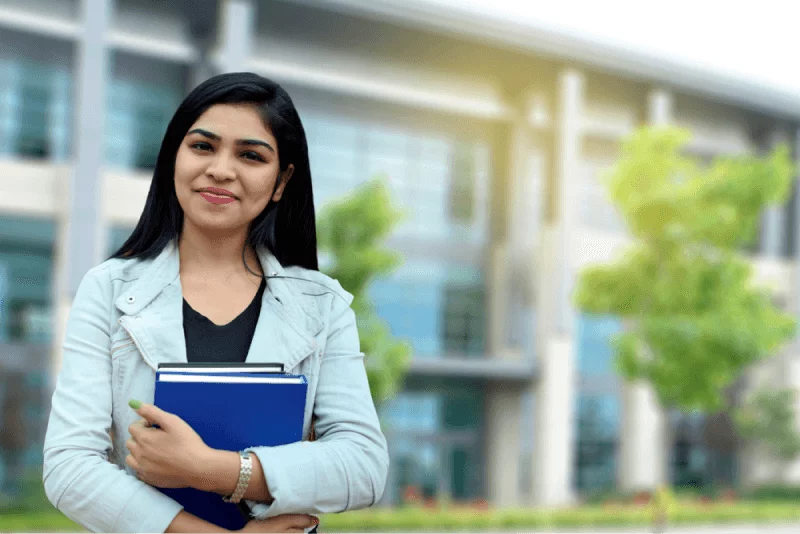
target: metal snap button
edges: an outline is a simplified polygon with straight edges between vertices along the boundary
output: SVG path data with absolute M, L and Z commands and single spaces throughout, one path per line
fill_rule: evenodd
M 135 301 L 135 297 L 133 296 L 128 296 L 126 300 L 128 302 L 126 303 L 133 304 Z

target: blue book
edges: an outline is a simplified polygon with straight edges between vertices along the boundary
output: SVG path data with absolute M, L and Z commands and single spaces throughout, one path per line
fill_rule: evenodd
M 268 372 L 249 372 L 247 366 L 226 372 L 225 368 L 187 367 L 186 373 L 179 368 L 159 369 L 156 375 L 155 397 L 154 404 L 163 410 L 179 416 L 191 426 L 210 448 L 237 451 L 256 446 L 276 446 L 301 441 L 307 385 L 305 376 Z M 191 488 L 158 488 L 164 493 L 184 506 L 185 511 L 223 528 L 234 530 L 241 529 L 249 519 L 249 512 L 244 504 L 225 503 L 220 495 Z

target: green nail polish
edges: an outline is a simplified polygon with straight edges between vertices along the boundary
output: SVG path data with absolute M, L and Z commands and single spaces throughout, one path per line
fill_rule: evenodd
M 136 399 L 132 399 L 129 401 L 129 405 L 132 409 L 136 410 L 140 408 L 142 404 L 141 401 L 135 400 Z

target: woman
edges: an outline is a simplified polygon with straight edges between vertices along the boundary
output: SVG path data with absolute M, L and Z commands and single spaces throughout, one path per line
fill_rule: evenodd
M 54 394 L 44 450 L 44 486 L 51 502 L 72 519 L 93 531 L 220 532 L 220 528 L 189 514 L 154 487 L 193 487 L 248 502 L 255 518 L 243 530 L 250 532 L 299 532 L 316 525 L 314 514 L 369 507 L 382 497 L 388 469 L 388 453 L 369 390 L 350 296 L 337 282 L 318 272 L 314 211 L 306 136 L 291 99 L 279 85 L 251 73 L 217 75 L 196 88 L 180 105 L 165 134 L 144 211 L 132 235 L 116 254 L 86 275 L 73 302 L 67 326 L 62 365 Z M 277 447 L 255 447 L 244 453 L 210 450 L 184 421 L 153 406 L 155 369 L 160 362 L 243 361 L 282 362 L 288 372 L 306 375 L 309 384 L 303 435 L 309 437 L 313 410 L 316 439 Z M 243 494 L 233 495 L 249 461 L 253 469 Z

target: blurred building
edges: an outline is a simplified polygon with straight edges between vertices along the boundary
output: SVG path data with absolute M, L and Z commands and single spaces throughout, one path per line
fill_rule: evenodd
M 621 326 L 613 319 L 581 316 L 567 298 L 574 276 L 583 265 L 608 258 L 625 243 L 624 231 L 597 178 L 618 156 L 621 138 L 642 124 L 678 124 L 696 134 L 689 150 L 704 157 L 765 151 L 780 140 L 797 146 L 800 100 L 777 92 L 516 24 L 442 10 L 425 1 L 351 0 L 312 1 L 196 0 L 161 2 L 142 0 L 3 0 L 0 4 L 0 347 L 0 373 L 33 392 L 26 406 L 28 463 L 39 462 L 51 370 L 58 366 L 58 342 L 72 295 L 85 271 L 118 248 L 138 220 L 165 125 L 186 92 L 214 72 L 251 70 L 281 82 L 295 99 L 307 130 L 317 206 L 380 174 L 387 176 L 396 200 L 409 214 L 391 241 L 407 258 L 399 272 L 371 288 L 378 308 L 396 335 L 410 339 L 416 352 L 404 391 L 382 410 L 392 454 L 391 481 L 383 501 L 397 504 L 410 491 L 462 500 L 487 499 L 498 505 L 568 502 L 579 494 L 603 489 L 649 487 L 664 479 L 683 485 L 759 482 L 773 467 L 724 436 L 725 421 L 674 415 L 677 432 L 668 439 L 647 388 L 623 385 L 613 372 L 609 339 Z M 753 251 L 760 278 L 774 284 L 777 300 L 796 312 L 800 301 L 797 268 L 797 192 L 788 205 L 765 214 L 760 239 Z M 800 386 L 797 350 L 793 347 L 752 378 Z M 787 479 L 800 480 L 800 463 L 784 469 Z

